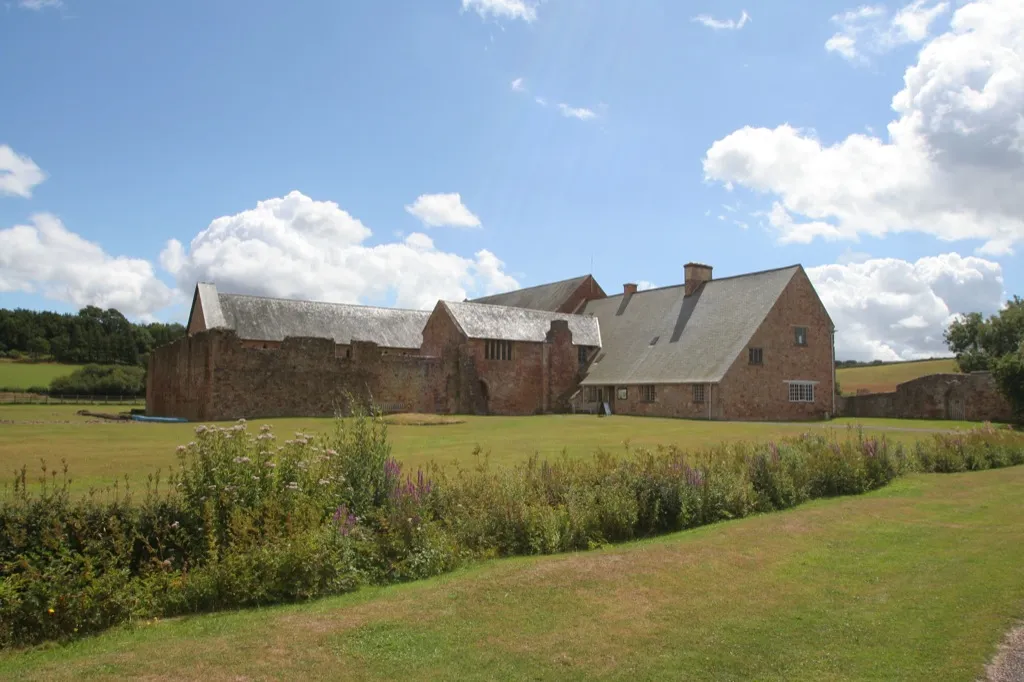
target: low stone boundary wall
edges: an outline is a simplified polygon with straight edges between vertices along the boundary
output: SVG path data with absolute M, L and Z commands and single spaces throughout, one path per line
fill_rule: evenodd
M 841 416 L 867 418 L 943 419 L 957 420 L 1006 422 L 1011 421 L 1013 415 L 1010 404 L 998 391 L 990 372 L 976 372 L 967 374 L 950 373 L 927 375 L 898 385 L 896 391 L 888 393 L 873 393 L 848 396 L 839 399 L 837 407 Z

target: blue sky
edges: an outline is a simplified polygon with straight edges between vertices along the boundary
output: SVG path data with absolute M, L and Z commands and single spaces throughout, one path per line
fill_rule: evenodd
M 840 327 L 840 351 L 851 357 L 917 357 L 941 351 L 941 329 L 951 315 L 968 309 L 995 310 L 1006 295 L 1024 291 L 1018 240 L 1024 239 L 1024 199 L 1019 198 L 1024 162 L 1024 88 L 1012 85 L 1017 63 L 988 59 L 997 48 L 1023 59 L 1024 14 L 1013 0 L 875 5 L 841 4 L 571 0 L 408 0 L 401 2 L 173 2 L 6 0 L 0 14 L 0 307 L 74 310 L 87 302 L 118 307 L 134 318 L 184 320 L 195 279 L 214 280 L 222 290 L 426 308 L 432 300 L 478 295 L 592 272 L 611 294 L 632 280 L 660 286 L 680 282 L 686 261 L 710 262 L 718 277 L 802 262 Z M 958 96 L 965 84 L 984 96 L 982 106 Z

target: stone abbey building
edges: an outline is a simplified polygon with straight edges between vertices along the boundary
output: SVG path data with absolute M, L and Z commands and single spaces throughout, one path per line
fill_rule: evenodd
M 372 401 L 387 411 L 517 415 L 578 411 L 725 420 L 790 420 L 823 418 L 834 414 L 834 325 L 803 268 L 799 265 L 713 280 L 711 266 L 689 263 L 681 285 L 638 291 L 636 284 L 625 284 L 621 293 L 609 296 L 590 275 L 468 301 L 439 301 L 431 312 L 247 296 L 219 292 L 213 284 L 197 284 L 185 338 L 153 351 L 148 365 L 147 408 L 148 414 L 197 420 L 332 415 L 346 409 L 348 397 Z

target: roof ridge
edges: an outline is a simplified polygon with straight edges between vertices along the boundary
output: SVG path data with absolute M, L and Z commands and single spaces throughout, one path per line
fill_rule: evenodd
M 400 312 L 411 312 L 424 313 L 429 315 L 431 311 L 427 310 L 382 306 L 378 306 L 359 304 L 344 303 L 328 301 L 319 301 L 307 299 L 297 299 L 281 297 L 261 296 L 246 294 L 226 293 L 218 292 L 219 297 L 225 296 L 239 298 L 245 298 L 265 300 L 280 301 L 291 303 L 310 303 L 333 306 L 343 307 L 393 311 Z
M 552 282 L 543 283 L 511 290 L 506 292 L 479 297 L 475 299 L 470 299 L 464 302 L 478 302 L 482 300 L 499 296 L 503 296 L 512 293 L 526 291 L 573 281 L 585 279 L 592 274 L 590 273 L 582 275 L 563 279 Z
M 556 311 L 551 311 L 496 304 L 481 303 L 473 300 L 461 301 L 448 301 L 442 300 L 441 302 L 449 306 L 454 305 L 470 305 L 484 309 L 495 310 L 493 311 L 508 310 L 515 311 L 521 313 L 530 313 L 545 316 L 587 317 L 592 316 L 576 313 L 567 313 Z
M 712 283 L 772 273 L 794 268 L 798 268 L 802 266 L 799 263 L 790 265 L 747 273 L 743 273 L 709 280 L 705 283 Z M 631 295 L 635 296 L 654 291 L 660 291 L 669 289 L 685 287 L 685 283 L 678 283 L 680 284 L 667 285 L 660 287 L 655 287 L 648 289 L 638 290 Z M 626 292 L 621 292 L 606 296 L 605 299 L 610 299 L 624 296 Z M 603 299 L 593 299 L 596 300 L 605 300 Z

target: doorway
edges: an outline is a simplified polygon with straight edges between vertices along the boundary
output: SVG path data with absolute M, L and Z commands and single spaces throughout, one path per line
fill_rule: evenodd
M 482 414 L 486 415 L 489 414 L 489 389 L 487 384 L 482 378 L 479 381 L 480 405 L 482 408 Z

